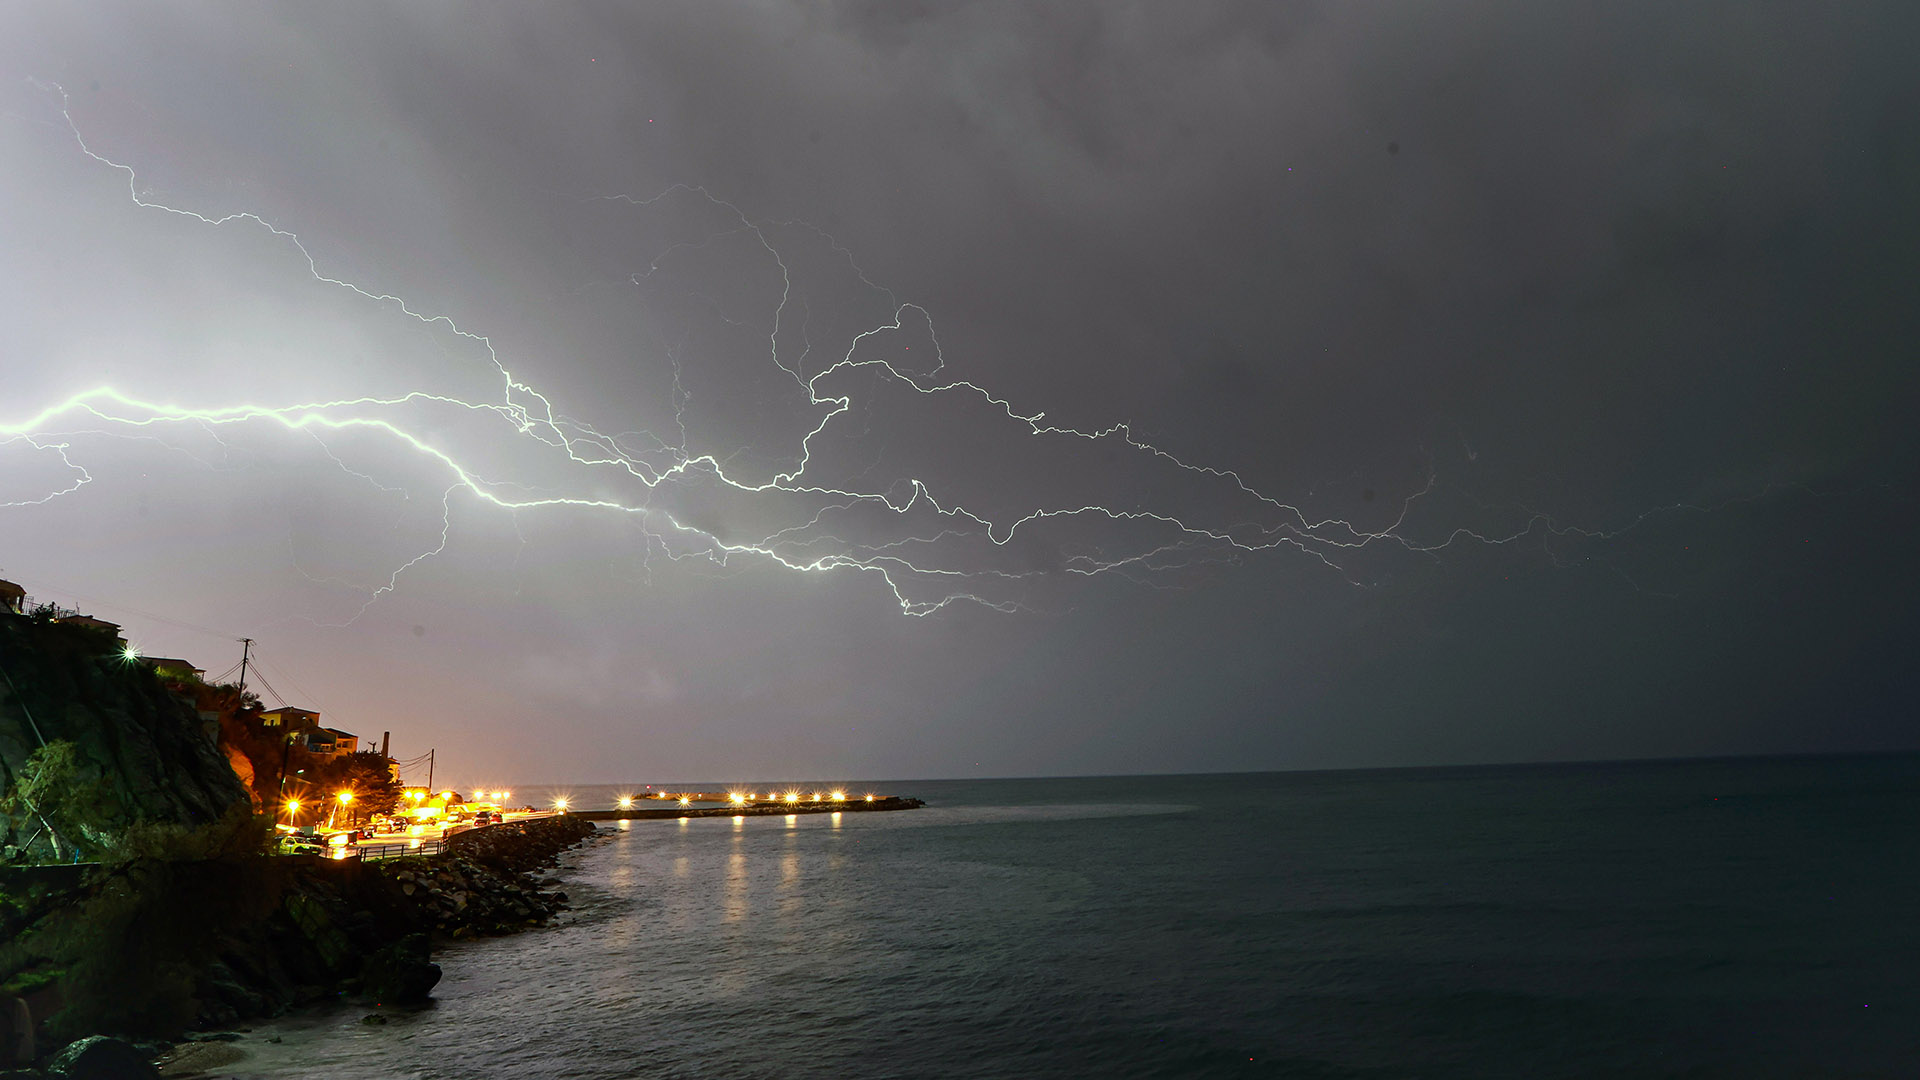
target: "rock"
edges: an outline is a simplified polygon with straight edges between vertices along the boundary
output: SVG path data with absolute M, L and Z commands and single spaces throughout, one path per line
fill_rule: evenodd
M 389 1022 L 386 1016 L 379 1014 L 369 1014 L 362 1017 L 360 1023 L 367 1025 L 384 1025 Z
M 424 1000 L 443 975 L 439 966 L 428 961 L 429 945 L 426 935 L 414 933 L 370 956 L 362 970 L 363 993 L 381 1003 L 408 1003 Z
M 235 1019 L 244 1016 L 261 1016 L 269 1012 L 271 1004 L 265 996 L 246 985 L 225 962 L 215 960 L 203 971 L 198 993 L 203 1003 L 203 1015 Z M 189 1035 L 188 1039 L 211 1037 L 194 1033 Z M 230 1038 L 239 1038 L 236 1033 Z M 212 1008 L 216 1004 L 222 1008 Z
M 77 1080 L 159 1080 L 159 1071 L 128 1042 L 105 1036 L 92 1036 L 67 1045 L 52 1061 L 48 1069 L 54 1076 Z

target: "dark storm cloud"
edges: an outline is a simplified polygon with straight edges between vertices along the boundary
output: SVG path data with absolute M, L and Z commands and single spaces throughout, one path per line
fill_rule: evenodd
M 299 231 L 324 268 L 486 333 L 511 369 L 598 430 L 713 452 L 758 481 L 790 468 L 819 413 L 768 360 L 769 313 L 789 289 L 781 355 L 812 373 L 893 312 L 858 273 L 932 315 L 860 346 L 916 372 L 937 339 L 947 369 L 1057 423 L 1095 430 L 1126 419 L 1138 436 L 1323 516 L 1450 546 L 1438 559 L 1385 549 L 1249 552 L 1093 519 L 1047 521 L 1001 546 L 956 537 L 926 559 L 1047 613 L 1009 616 L 963 608 L 905 621 L 871 570 L 802 576 L 666 548 L 637 521 L 454 507 L 447 550 L 407 571 L 347 632 L 312 629 L 353 615 L 396 567 L 438 543 L 441 476 L 368 443 L 335 447 L 354 473 L 288 483 L 251 466 L 274 450 L 174 436 L 164 460 L 213 462 L 167 474 L 184 504 L 141 526 L 148 556 L 192 566 L 223 545 L 252 554 L 162 585 L 120 564 L 145 444 L 94 443 L 95 488 L 9 521 L 5 569 L 207 624 L 274 622 L 311 686 L 370 668 L 361 691 L 334 691 L 361 725 L 475 731 L 475 762 L 504 770 L 503 734 L 543 717 L 541 771 L 558 776 L 603 732 L 632 733 L 634 771 L 719 777 L 792 763 L 820 772 L 1013 772 L 1423 761 L 1889 745 L 1913 682 L 1859 656 L 1911 636 L 1911 618 L 1880 600 L 1913 580 L 1891 537 L 1909 499 L 1910 279 L 1920 161 L 1903 5 L 1812 13 L 1793 5 L 761 4 L 35 9 L 3 57 L 10 76 L 58 80 L 106 153 L 137 164 L 153 199 L 211 214 L 246 208 Z M 7 100 L 9 398 L 135 378 L 208 401 L 435 386 L 478 397 L 494 377 L 471 342 L 318 287 L 272 238 L 189 228 L 128 206 L 123 179 L 76 157 L 43 93 L 22 82 Z M 1196 518 L 1240 537 L 1267 536 L 1284 514 L 1123 445 L 1041 439 L 973 398 L 927 398 L 863 369 L 831 384 L 856 400 L 809 468 L 904 499 L 915 477 L 1003 524 L 1030 508 L 1101 504 Z M 936 535 L 949 520 L 689 486 L 649 504 L 721 538 L 759 537 L 825 515 L 791 550 L 812 555 Z M 576 484 L 570 473 L 476 438 L 461 443 L 491 475 L 533 486 Z M 669 185 L 698 184 L 765 227 L 794 271 L 784 279 L 727 207 Z M 46 491 L 46 453 L 5 464 L 27 493 Z M 1526 527 L 1538 514 L 1618 538 L 1554 535 Z M 632 499 L 635 485 L 597 475 L 575 494 Z M 1087 581 L 1072 569 L 1137 555 L 1124 572 Z M 455 434 L 465 421 L 423 412 L 410 421 Z

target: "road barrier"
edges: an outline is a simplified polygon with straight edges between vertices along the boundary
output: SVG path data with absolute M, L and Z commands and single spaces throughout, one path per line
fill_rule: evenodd
M 342 845 L 327 852 L 327 857 L 336 860 L 348 860 L 371 861 L 390 858 L 437 854 L 445 849 L 445 840 L 436 838 L 412 840 L 387 844 Z

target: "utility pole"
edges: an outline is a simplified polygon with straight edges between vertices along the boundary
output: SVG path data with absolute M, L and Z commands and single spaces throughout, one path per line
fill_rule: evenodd
M 245 691 L 245 683 L 250 652 L 251 638 L 243 638 L 243 657 L 241 662 L 239 680 L 239 690 L 243 695 Z
M 434 750 L 430 748 L 429 759 L 429 777 L 427 789 L 430 796 L 433 788 Z

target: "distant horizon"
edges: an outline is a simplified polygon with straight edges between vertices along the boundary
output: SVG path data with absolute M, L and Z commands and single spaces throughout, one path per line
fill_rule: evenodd
M 782 779 L 773 784 L 782 790 L 787 785 L 820 785 L 905 784 L 931 782 L 1080 780 L 1330 774 L 1349 773 L 1544 768 L 1575 766 L 1682 764 L 1723 762 L 1816 760 L 1920 755 L 1920 746 L 1893 749 L 1702 755 L 1695 756 L 1454 763 L 1359 767 L 1201 771 L 1166 773 L 1126 773 L 872 778 L 868 779 Z M 552 790 L 570 786 L 596 788 L 638 785 L 635 794 L 650 788 L 667 790 L 712 791 L 766 785 L 767 781 L 720 781 L 709 778 L 701 780 L 538 783 L 504 784 L 501 788 L 511 791 L 523 789 Z M 912 791 L 888 794 L 913 795 Z

